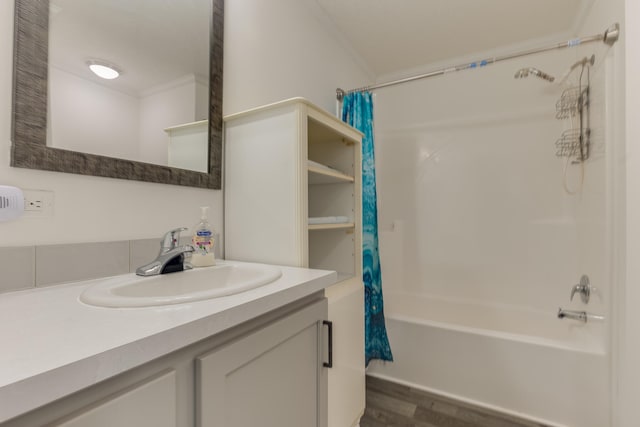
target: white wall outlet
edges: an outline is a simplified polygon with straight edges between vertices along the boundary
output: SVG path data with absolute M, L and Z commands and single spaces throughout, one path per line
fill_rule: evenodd
M 54 195 L 53 191 L 41 190 L 29 190 L 27 189 L 23 191 L 24 193 L 24 206 L 25 216 L 52 216 L 53 214 Z

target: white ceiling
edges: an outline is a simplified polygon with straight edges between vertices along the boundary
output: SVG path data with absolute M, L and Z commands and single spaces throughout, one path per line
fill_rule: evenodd
M 536 39 L 549 39 L 556 35 L 566 37 L 575 30 L 593 0 L 359 0 L 316 0 L 335 25 L 376 76 L 391 74 L 444 60 L 523 43 Z
M 310 0 L 317 2 L 346 41 L 357 53 L 376 77 L 393 74 L 445 60 L 540 39 L 557 40 L 572 33 L 594 0 Z M 90 59 L 101 59 L 116 64 L 123 72 L 122 76 L 108 85 L 135 96 L 158 85 L 193 74 L 203 77 L 208 76 L 208 57 L 210 0 L 53 0 L 51 4 L 50 59 L 52 64 L 76 75 L 104 84 L 89 72 L 84 62 Z
M 109 81 L 108 86 L 126 93 L 137 96 L 153 88 L 191 75 L 208 80 L 209 58 L 209 30 L 211 0 L 53 0 L 51 4 L 50 33 L 50 64 L 75 75 L 102 84 L 106 83 L 92 74 L 86 65 L 86 60 L 99 59 L 115 65 L 123 72 L 118 79 Z

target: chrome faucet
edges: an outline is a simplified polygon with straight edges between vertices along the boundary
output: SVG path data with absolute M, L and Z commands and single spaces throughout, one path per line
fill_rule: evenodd
M 587 275 L 583 275 L 580 280 L 580 283 L 573 286 L 571 291 L 570 300 L 571 302 L 575 294 L 579 293 L 583 303 L 588 304 L 590 298 L 591 292 L 595 289 L 590 285 L 590 281 Z
M 605 316 L 589 313 L 585 311 L 566 310 L 560 307 L 557 313 L 557 317 L 560 319 L 571 319 L 580 321 L 586 323 L 590 319 L 601 321 L 605 320 Z
M 140 267 L 136 270 L 136 274 L 142 276 L 150 276 L 175 272 L 191 269 L 192 267 L 188 261 L 195 250 L 193 246 L 189 245 L 178 246 L 180 232 L 187 230 L 187 228 L 177 228 L 166 233 L 160 243 L 161 248 L 159 253 L 155 260 L 147 264 Z
M 559 308 L 558 310 L 557 317 L 560 319 L 568 318 L 569 319 L 578 320 L 582 322 L 586 323 L 588 319 L 588 314 L 584 311 L 564 310 L 566 309 Z

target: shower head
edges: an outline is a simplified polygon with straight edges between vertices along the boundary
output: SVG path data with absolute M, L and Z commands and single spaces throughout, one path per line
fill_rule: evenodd
M 530 67 L 524 68 L 519 70 L 515 73 L 514 78 L 526 78 L 531 74 L 550 82 L 552 82 L 556 79 L 554 77 L 536 68 Z

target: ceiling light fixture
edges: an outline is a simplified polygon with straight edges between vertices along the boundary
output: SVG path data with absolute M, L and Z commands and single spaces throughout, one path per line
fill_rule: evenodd
M 101 61 L 92 60 L 86 62 L 92 72 L 101 78 L 110 80 L 118 77 L 121 73 L 116 67 L 111 64 Z

